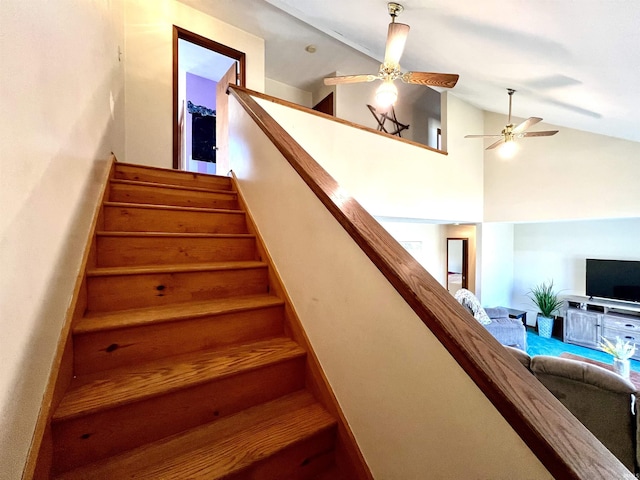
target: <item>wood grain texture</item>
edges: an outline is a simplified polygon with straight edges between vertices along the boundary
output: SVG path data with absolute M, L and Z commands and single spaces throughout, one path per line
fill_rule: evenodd
M 144 452 L 135 470 L 143 464 L 153 467 L 153 446 L 195 431 L 188 439 L 207 438 L 200 446 L 182 442 L 180 451 L 163 451 L 160 463 L 164 469 L 170 459 L 182 455 L 188 462 L 167 474 L 182 478 L 186 469 L 203 464 L 205 472 L 223 469 L 225 478 L 283 478 L 307 480 L 335 466 L 336 420 L 305 391 L 306 351 L 284 334 L 284 301 L 269 294 L 271 277 L 269 264 L 261 262 L 254 235 L 247 234 L 246 215 L 238 209 L 237 196 L 229 179 L 222 180 L 229 193 L 214 191 L 212 186 L 183 187 L 195 180 L 207 183 L 209 179 L 151 168 L 123 165 L 118 174 L 132 179 L 112 180 L 103 195 L 103 206 L 92 229 L 96 234 L 87 249 L 77 306 L 67 334 L 59 378 L 67 378 L 54 395 L 55 413 L 48 416 L 34 475 L 42 479 L 81 467 L 80 478 L 128 478 L 129 469 L 112 476 L 86 474 L 95 467 L 94 462 L 112 464 L 118 458 Z M 209 194 L 234 200 L 223 208 L 203 208 L 196 202 L 212 200 Z M 209 450 L 204 457 L 197 449 L 213 445 L 224 453 L 214 459 Z M 263 416 L 250 418 L 257 408 Z M 224 422 L 232 415 L 236 422 Z
M 590 479 L 633 478 L 630 472 L 574 417 L 538 382 L 531 382 L 529 373 L 476 321 L 455 300 L 435 279 L 372 218 L 370 214 L 352 198 L 341 196 L 339 186 L 289 134 L 262 109 L 246 90 L 234 87 L 229 90 L 326 207 L 462 367 L 555 478 L 572 479 Z
M 167 186 L 149 183 L 113 180 L 110 183 L 110 201 L 115 202 L 149 204 L 182 206 L 187 207 L 226 209 L 237 209 L 237 200 L 235 192 L 215 191 L 203 189 L 185 189 L 174 186 Z
M 231 185 L 230 180 L 226 177 L 216 176 L 176 170 L 171 170 L 141 165 L 118 162 L 115 167 L 114 174 L 114 178 L 126 180 L 185 186 L 217 190 L 231 190 Z
M 147 232 L 215 233 L 246 233 L 246 225 L 244 212 L 232 210 L 194 208 L 190 207 L 176 207 L 152 205 L 143 205 L 128 203 L 107 202 L 104 206 L 104 230 L 112 231 Z
M 114 371 L 76 377 L 73 381 L 70 389 L 60 404 L 53 418 L 54 423 L 90 414 L 148 398 L 164 393 L 211 381 L 221 377 L 235 375 L 243 371 L 254 370 L 268 364 L 281 362 L 294 358 L 304 357 L 305 352 L 297 344 L 286 338 L 276 338 L 195 354 L 190 354 L 127 367 Z
M 111 311 L 167 305 L 177 303 L 198 302 L 231 296 L 256 295 L 268 292 L 268 277 L 267 266 L 259 262 L 237 262 L 243 264 L 233 268 L 215 268 L 216 264 L 203 264 L 187 265 L 194 268 L 179 268 L 170 265 L 164 271 L 145 271 L 138 267 L 139 271 L 119 269 L 103 269 L 89 272 L 87 281 L 88 301 L 87 309 L 91 312 Z
M 256 260 L 255 236 L 247 234 L 176 234 L 157 232 L 148 233 L 144 232 L 97 232 L 96 237 L 96 265 L 100 267 L 122 266 L 163 265 L 182 263 L 208 263 L 216 261 Z
M 230 443 L 239 436 L 243 436 L 246 429 L 259 424 L 269 427 L 281 424 L 283 420 L 292 413 L 307 416 L 318 412 L 317 408 L 309 409 L 315 405 L 315 399 L 307 392 L 299 391 L 228 416 L 207 424 L 139 448 L 101 462 L 69 472 L 59 478 L 68 480 L 75 479 L 135 478 L 143 478 L 141 472 L 155 468 L 169 458 L 181 457 L 190 462 L 190 453 L 205 448 L 209 448 L 216 444 Z
M 117 368 L 191 352 L 211 350 L 233 344 L 240 344 L 265 338 L 275 337 L 284 334 L 283 319 L 283 308 L 280 304 L 273 306 L 234 312 L 224 312 L 216 314 L 176 319 L 165 319 L 139 322 L 138 326 L 128 325 L 118 329 L 99 330 L 83 334 L 74 333 L 74 348 L 76 361 L 73 369 L 77 375 Z M 127 319 L 125 311 L 121 316 L 123 320 Z
M 74 326 L 73 331 L 75 335 L 142 326 L 146 324 L 157 324 L 165 322 L 193 319 L 243 312 L 266 308 L 281 307 L 283 303 L 282 299 L 269 295 L 259 295 L 257 296 L 249 296 L 231 297 L 202 302 L 195 302 L 191 303 L 112 312 L 101 312 L 93 313 L 89 312 L 79 321 Z
M 52 463 L 52 440 L 50 426 L 51 418 L 73 378 L 73 353 L 71 337 L 72 326 L 83 315 L 86 308 L 86 285 L 84 279 L 84 271 L 91 262 L 91 248 L 94 232 L 101 219 L 101 206 L 107 195 L 107 177 L 113 173 L 116 161 L 113 153 L 108 160 L 109 164 L 105 170 L 106 175 L 103 179 L 103 187 L 97 198 L 88 233 L 87 243 L 84 250 L 79 272 L 73 290 L 69 307 L 66 313 L 52 363 L 52 369 L 48 379 L 23 472 L 23 478 L 27 479 L 36 478 L 48 478 Z
M 63 472 L 84 464 L 104 459 L 198 426 L 215 421 L 243 410 L 297 391 L 303 388 L 304 356 L 299 356 L 251 370 L 243 371 L 231 376 L 223 376 L 214 380 L 144 399 L 107 410 L 101 410 L 93 414 L 53 424 L 55 472 Z

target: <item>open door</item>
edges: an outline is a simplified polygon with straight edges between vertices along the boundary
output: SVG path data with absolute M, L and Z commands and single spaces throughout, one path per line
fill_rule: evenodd
M 461 288 L 468 288 L 468 238 L 447 238 L 447 289 L 453 296 Z
M 226 90 L 229 83 L 245 86 L 245 54 L 239 51 L 173 25 L 173 168 L 190 170 L 197 167 L 198 172 L 206 165 L 206 173 L 212 173 L 209 167 L 214 166 L 216 174 L 225 175 L 229 170 L 227 139 L 228 135 L 227 100 Z M 195 143 L 199 150 L 194 154 L 194 123 L 204 134 L 197 138 Z M 194 122 L 194 115 L 200 115 L 202 121 Z M 202 98 L 203 92 L 208 92 L 206 102 Z M 207 152 L 211 155 L 200 155 Z
M 227 91 L 229 84 L 237 85 L 237 77 L 236 66 L 234 63 L 218 82 L 216 88 L 216 102 L 217 118 L 216 125 L 217 175 L 225 175 L 230 170 L 228 141 L 228 98 Z

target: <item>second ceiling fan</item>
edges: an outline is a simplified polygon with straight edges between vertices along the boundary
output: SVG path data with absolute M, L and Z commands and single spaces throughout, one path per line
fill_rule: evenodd
M 367 82 L 378 80 L 384 81 L 376 93 L 376 99 L 381 106 L 391 106 L 397 98 L 397 88 L 394 84 L 395 80 L 399 79 L 406 83 L 448 88 L 454 87 L 458 81 L 459 75 L 427 72 L 409 72 L 403 73 L 400 69 L 399 61 L 403 53 L 410 27 L 405 24 L 395 22 L 396 17 L 404 10 L 403 6 L 394 2 L 389 2 L 387 8 L 392 20 L 389 25 L 384 60 L 377 74 L 366 74 L 328 77 L 324 79 L 325 85 L 330 85 Z
M 486 150 L 493 149 L 501 145 L 514 145 L 513 141 L 517 138 L 531 137 L 550 136 L 555 135 L 559 130 L 546 131 L 526 132 L 524 131 L 543 120 L 539 117 L 531 117 L 516 126 L 511 123 L 512 97 L 515 92 L 515 89 L 507 89 L 509 97 L 509 110 L 508 123 L 504 128 L 500 134 L 474 135 L 466 135 L 465 138 L 498 138 L 500 139 L 487 147 Z

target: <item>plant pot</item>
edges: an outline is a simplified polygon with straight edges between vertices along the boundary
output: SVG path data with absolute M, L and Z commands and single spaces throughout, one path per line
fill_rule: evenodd
M 630 375 L 630 359 L 620 359 L 614 357 L 613 368 L 614 372 L 625 378 L 629 379 Z
M 553 327 L 554 319 L 549 317 L 538 316 L 537 320 L 538 328 L 538 333 L 540 337 L 547 338 L 551 338 Z

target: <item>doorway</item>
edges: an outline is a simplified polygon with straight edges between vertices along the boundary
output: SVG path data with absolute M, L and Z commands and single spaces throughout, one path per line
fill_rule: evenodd
M 226 108 L 228 100 L 225 89 L 229 83 L 245 87 L 245 54 L 237 50 L 176 26 L 173 26 L 173 168 L 188 171 L 213 174 L 226 174 L 228 170 L 227 145 L 228 130 Z
M 447 289 L 453 296 L 461 288 L 468 289 L 468 238 L 447 238 Z

